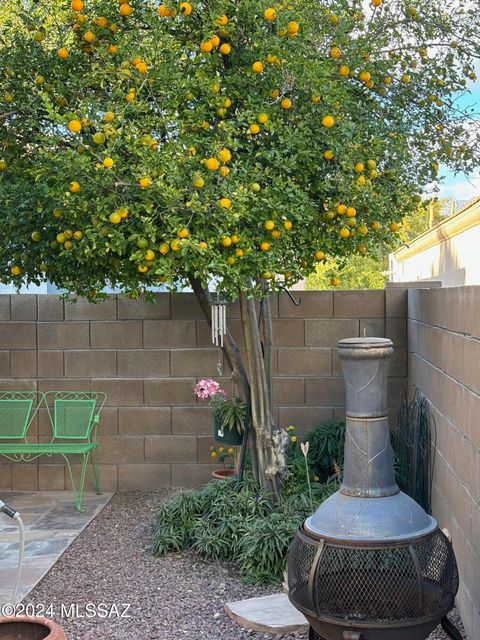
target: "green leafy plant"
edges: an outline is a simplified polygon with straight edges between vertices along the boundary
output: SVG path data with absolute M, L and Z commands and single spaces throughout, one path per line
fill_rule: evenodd
M 212 403 L 213 411 L 216 421 L 222 432 L 226 429 L 229 430 L 236 430 L 239 434 L 243 434 L 246 411 L 246 404 L 240 397 L 232 397 L 231 399 L 221 398 Z

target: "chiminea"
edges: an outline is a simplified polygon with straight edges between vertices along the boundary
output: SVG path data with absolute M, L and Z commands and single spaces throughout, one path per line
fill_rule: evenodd
M 453 637 L 458 637 L 445 617 L 452 608 L 458 588 L 458 570 L 451 543 L 438 527 L 436 520 L 427 514 L 412 498 L 401 492 L 396 484 L 387 413 L 387 382 L 389 359 L 393 351 L 392 341 L 380 338 L 354 338 L 340 341 L 337 346 L 345 377 L 347 409 L 344 474 L 340 490 L 328 499 L 305 521 L 295 537 L 290 550 L 288 564 L 289 597 L 294 606 L 304 614 L 310 623 L 310 639 L 315 640 L 424 640 L 441 621 Z

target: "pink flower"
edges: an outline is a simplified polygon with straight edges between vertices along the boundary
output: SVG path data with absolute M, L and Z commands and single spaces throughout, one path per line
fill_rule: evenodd
M 226 396 L 226 392 L 220 387 L 219 383 L 211 379 L 202 379 L 195 385 L 194 389 L 194 393 L 200 398 L 205 400 L 214 396 L 217 394 L 222 394 L 220 395 Z

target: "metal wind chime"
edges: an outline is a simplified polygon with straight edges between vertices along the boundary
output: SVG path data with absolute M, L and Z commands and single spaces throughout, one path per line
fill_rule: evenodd
M 227 301 L 219 299 L 212 302 L 211 307 L 211 319 L 212 343 L 219 347 L 223 347 L 224 343 L 224 337 L 226 334 L 226 315 Z

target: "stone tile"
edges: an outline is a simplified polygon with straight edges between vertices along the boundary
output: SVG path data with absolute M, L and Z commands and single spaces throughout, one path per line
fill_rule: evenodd
M 92 348 L 105 349 L 129 349 L 142 348 L 143 338 L 143 333 L 142 322 L 136 321 L 118 321 L 114 322 L 91 322 L 91 344 Z
M 7 350 L 3 350 L 5 351 L 0 351 L 0 377 L 10 377 L 11 373 L 11 352 Z
M 171 484 L 170 464 L 144 464 L 140 465 L 132 464 L 126 464 L 119 467 L 118 486 L 120 491 L 130 491 L 134 490 L 145 491 L 151 491 L 163 487 L 169 487 Z
M 37 345 L 36 327 L 35 323 L 23 322 L 17 322 L 13 323 L 0 323 L 0 349 L 36 349 Z
M 145 458 L 146 462 L 162 463 L 197 463 L 197 437 L 189 435 L 168 435 L 164 436 L 145 436 Z
M 331 374 L 331 349 L 307 347 L 309 348 L 282 348 L 278 349 L 278 375 L 304 376 L 312 376 L 327 375 Z
M 206 377 L 218 375 L 218 371 L 217 367 L 219 360 L 223 368 L 223 355 L 220 350 L 216 348 L 210 349 L 184 349 L 171 351 L 171 376 L 197 376 Z
M 119 433 L 122 435 L 167 435 L 171 433 L 171 409 L 167 407 L 129 407 L 119 409 Z
M 213 433 L 214 424 L 211 407 L 178 407 L 174 406 L 172 409 L 172 434 L 205 435 Z
M 127 379 L 104 379 L 92 378 L 91 385 L 92 390 L 103 392 L 107 394 L 106 406 L 115 406 L 120 407 L 143 405 L 143 380 Z
M 218 465 L 208 464 L 199 464 L 195 465 L 187 464 L 171 464 L 171 487 L 178 487 L 193 488 L 201 486 L 212 480 L 211 474 L 214 470 L 218 469 Z
M 335 347 L 337 342 L 344 338 L 359 336 L 359 319 L 328 319 L 322 318 L 313 320 L 305 319 L 305 343 L 307 347 Z
M 193 391 L 196 382 L 196 378 L 166 378 L 155 380 L 145 380 L 144 384 L 145 392 L 145 404 L 152 406 L 174 406 L 196 405 L 196 397 Z
M 272 320 L 273 334 L 273 342 L 276 347 L 293 347 L 298 346 L 303 347 L 305 344 L 305 323 L 303 319 L 297 319 L 281 318 Z
M 29 294 L 15 294 L 11 296 L 11 320 L 23 322 L 30 321 L 37 321 L 37 296 Z
M 118 316 L 119 320 L 145 320 L 170 319 L 170 294 L 166 293 L 160 293 L 155 295 L 155 303 L 146 302 L 144 298 L 133 300 L 126 296 L 118 296 Z
M 109 296 L 109 297 L 97 303 L 92 303 L 80 298 L 75 302 L 65 302 L 65 320 L 69 321 L 84 320 L 90 321 L 117 320 L 117 303 L 116 296 Z
M 407 318 L 407 289 L 396 289 L 387 287 L 385 292 L 386 318 Z
M 378 317 L 383 318 L 385 315 L 385 291 L 381 290 L 364 290 L 360 291 L 334 291 L 334 313 L 335 317 L 353 318 L 359 317 L 366 318 Z
M 144 441 L 143 437 L 137 436 L 113 436 L 109 435 L 103 436 L 98 436 L 99 448 L 98 446 L 100 464 L 114 464 L 118 465 L 134 463 L 140 463 L 144 461 Z
M 287 294 L 282 294 L 279 298 L 279 318 L 321 318 L 333 316 L 333 293 L 329 291 L 302 291 L 300 292 L 293 292 L 294 298 L 301 298 L 301 303 L 298 307 L 294 305 Z
M 37 378 L 37 352 L 33 350 L 23 350 L 21 351 L 11 351 L 11 376 L 15 378 Z
M 175 321 L 169 320 L 146 320 L 144 323 L 144 331 L 143 346 L 147 349 L 154 348 L 152 349 L 170 348 L 168 349 L 196 347 L 196 325 L 194 321 L 185 321 L 179 320 Z
M 37 295 L 38 319 L 40 321 L 60 321 L 64 320 L 64 301 L 57 295 L 46 294 L 48 295 Z
M 118 368 L 118 375 L 123 377 L 142 378 L 156 378 L 169 375 L 170 371 L 170 352 L 167 350 L 151 350 L 123 350 L 117 352 Z
M 11 319 L 10 302 L 11 296 L 3 294 L 0 297 L 0 322 L 6 321 L 10 321 Z
M 306 378 L 306 405 L 320 406 L 339 407 L 345 406 L 345 395 L 344 382 L 343 378 L 331 378 L 326 377 L 322 378 Z
M 275 634 L 308 633 L 309 624 L 304 615 L 292 605 L 286 593 L 279 593 L 225 604 L 225 609 L 228 615 L 242 627 L 267 634 Z
M 273 394 L 275 406 L 288 406 L 303 405 L 305 401 L 305 381 L 303 377 L 298 377 L 278 378 L 278 377 L 273 380 Z
M 333 416 L 333 409 L 318 406 L 312 407 L 279 407 L 279 426 L 285 428 L 290 425 L 294 425 L 298 429 L 299 433 L 303 433 L 314 428 L 323 422 L 332 420 Z
M 64 350 L 52 351 L 44 351 L 40 350 L 37 352 L 38 370 L 38 378 L 45 378 L 62 377 L 64 374 Z
M 73 322 L 69 323 L 55 322 L 47 322 L 37 324 L 38 338 L 38 349 L 86 349 L 90 347 L 89 326 L 88 322 Z
M 85 350 L 81 351 L 65 351 L 65 375 L 68 377 L 110 377 L 117 375 L 116 352 L 112 350 Z

